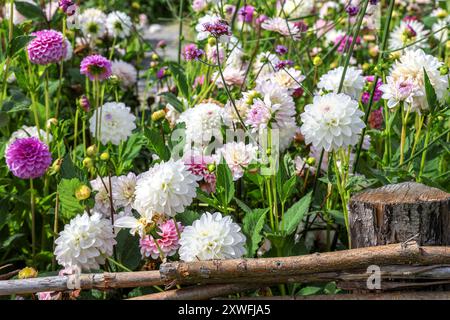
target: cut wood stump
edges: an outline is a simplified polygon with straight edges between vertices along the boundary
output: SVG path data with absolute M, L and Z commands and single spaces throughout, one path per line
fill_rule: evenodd
M 399 243 L 414 239 L 421 245 L 450 245 L 450 194 L 436 188 L 429 187 L 422 184 L 411 182 L 407 182 L 364 191 L 353 196 L 349 203 L 349 219 L 352 248 L 359 248 Z

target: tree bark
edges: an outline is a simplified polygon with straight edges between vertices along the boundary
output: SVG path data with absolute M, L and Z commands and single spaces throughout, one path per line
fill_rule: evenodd
M 419 247 L 416 242 L 405 244 L 398 244 L 342 251 L 323 253 L 318 253 L 304 256 L 272 258 L 201 261 L 186 263 L 180 262 L 166 263 L 160 266 L 161 278 L 167 283 L 201 282 L 207 279 L 228 283 L 233 279 L 264 278 L 297 276 L 314 273 L 329 272 L 340 270 L 364 269 L 371 265 L 410 264 L 430 265 L 439 264 L 450 264 L 450 247 Z
M 358 294 L 319 295 L 303 296 L 272 296 L 268 297 L 264 296 L 258 297 L 244 297 L 239 299 L 240 301 L 245 300 L 250 301 L 255 300 L 259 301 L 264 300 L 450 300 L 450 292 L 393 292 L 389 293 Z M 234 299 L 223 299 L 226 300 L 236 300 Z
M 370 247 L 402 242 L 412 239 L 416 240 L 420 245 L 450 245 L 450 217 L 449 213 L 450 201 L 450 194 L 435 188 L 412 182 L 407 182 L 364 191 L 353 196 L 349 203 L 349 217 L 352 248 Z
M 127 300 L 205 300 L 220 296 L 232 294 L 248 290 L 257 289 L 263 285 L 255 283 L 245 283 L 243 284 L 228 284 L 210 285 L 196 286 L 162 292 L 141 296 L 129 299 Z

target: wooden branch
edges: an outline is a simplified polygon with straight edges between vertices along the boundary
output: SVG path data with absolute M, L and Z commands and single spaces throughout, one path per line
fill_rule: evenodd
M 396 244 L 384 246 L 365 248 L 292 257 L 269 258 L 202 261 L 188 263 L 178 262 L 166 263 L 160 266 L 161 277 L 166 283 L 175 282 L 179 283 L 194 282 L 203 282 L 207 279 L 212 279 L 226 283 L 230 283 L 230 279 L 249 278 L 286 277 L 325 272 L 331 272 L 339 270 L 364 269 L 371 265 L 408 264 L 430 265 L 437 264 L 450 264 L 450 247 L 419 247 L 416 242 L 405 244 Z
M 450 292 L 391 292 L 389 293 L 376 293 L 366 294 L 362 293 L 356 294 L 321 295 L 301 296 L 286 296 L 254 297 L 244 297 L 237 300 L 245 300 L 249 301 L 254 300 L 450 300 Z M 222 299 L 225 300 L 236 300 L 234 299 Z M 223 300 L 221 299 L 214 299 L 217 300 Z
M 127 300 L 204 300 L 209 299 L 220 296 L 232 294 L 249 290 L 261 288 L 262 284 L 252 283 L 245 283 L 243 284 L 226 284 L 212 285 L 196 286 L 156 293 L 137 297 L 129 299 Z
M 19 274 L 20 270 L 21 269 L 18 269 L 4 274 L 0 274 L 0 280 L 7 280 L 13 277 L 18 274 Z
M 450 247 L 420 247 L 413 243 L 405 246 L 401 244 L 308 255 L 296 257 L 210 261 L 187 263 L 167 263 L 162 265 L 160 271 L 150 271 L 92 274 L 84 274 L 80 276 L 80 289 L 101 289 L 141 287 L 158 285 L 193 284 L 263 284 L 270 285 L 284 283 L 303 283 L 336 281 L 340 284 L 364 282 L 368 279 L 367 266 L 375 264 L 381 267 L 381 275 L 383 286 L 387 281 L 404 279 L 430 281 L 445 281 L 450 279 Z M 18 280 L 0 281 L 0 295 L 22 294 L 49 291 L 64 291 L 72 289 L 71 280 L 68 276 L 57 276 Z M 412 266 L 408 264 L 419 264 L 419 266 Z
M 159 285 L 163 284 L 158 271 L 142 271 L 138 272 L 105 273 L 89 274 L 84 274 L 80 275 L 80 289 L 98 289 L 102 290 L 116 288 L 147 286 Z M 54 291 L 64 291 L 73 289 L 72 280 L 69 276 L 57 276 L 53 277 L 46 277 L 16 280 L 0 281 L 0 295 L 22 294 L 39 292 Z

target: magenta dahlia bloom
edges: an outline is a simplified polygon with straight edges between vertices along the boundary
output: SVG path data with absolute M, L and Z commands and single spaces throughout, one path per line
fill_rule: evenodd
M 195 175 L 202 178 L 202 180 L 198 182 L 200 187 L 204 192 L 211 193 L 215 192 L 216 188 L 216 175 L 209 170 L 209 166 L 214 164 L 215 160 L 212 156 L 196 155 L 197 156 L 191 155 L 193 156 L 186 156 L 184 162 L 190 172 Z
M 238 13 L 239 15 L 239 20 L 247 23 L 251 23 L 253 20 L 255 9 L 254 7 L 250 5 L 247 5 L 239 9 Z
M 335 45 L 338 45 L 337 51 L 340 53 L 342 53 L 350 48 L 350 46 L 353 40 L 353 36 L 341 35 L 337 37 L 335 41 Z M 357 36 L 355 44 L 357 45 L 361 44 L 361 38 Z
M 80 69 L 80 73 L 86 75 L 91 81 L 98 80 L 102 81 L 109 78 L 112 74 L 112 65 L 110 61 L 106 58 L 100 55 L 91 55 L 84 58 L 81 62 Z
M 190 61 L 194 60 L 198 60 L 204 53 L 204 51 L 198 48 L 197 45 L 193 44 L 189 44 L 184 47 L 184 53 L 183 53 L 185 60 Z
M 367 84 L 368 90 L 364 91 L 361 97 L 361 101 L 365 104 L 368 104 L 370 100 L 371 92 L 373 88 L 374 76 L 367 76 L 365 79 Z M 381 79 L 378 79 L 375 90 L 373 100 L 373 102 L 376 102 L 380 100 L 383 94 L 383 93 L 379 88 L 383 83 Z
M 46 65 L 51 63 L 55 63 L 60 61 L 66 56 L 67 52 L 67 45 L 65 40 L 63 34 L 57 31 L 53 30 L 40 30 L 42 31 L 33 32 L 31 35 L 36 37 L 29 42 L 27 49 L 29 58 L 32 63 L 42 65 Z
M 59 0 L 59 6 L 62 11 L 70 16 L 74 14 L 76 9 L 76 4 L 71 0 Z
M 15 141 L 7 148 L 5 156 L 7 165 L 10 171 L 17 177 L 23 179 L 32 179 L 40 177 L 45 174 L 52 161 L 52 158 L 48 146 L 37 138 L 33 137 L 21 138 Z
M 153 237 L 148 235 L 147 235 L 140 239 L 140 250 L 143 257 L 151 257 L 156 260 L 160 255 L 160 250 L 164 257 L 166 257 L 174 255 L 179 247 L 179 239 L 177 231 L 174 220 L 171 219 L 163 223 L 158 226 L 159 230 L 157 233 L 160 238 L 156 239 L 158 246 L 156 245 Z M 183 230 L 183 226 L 177 221 L 178 231 L 181 233 Z

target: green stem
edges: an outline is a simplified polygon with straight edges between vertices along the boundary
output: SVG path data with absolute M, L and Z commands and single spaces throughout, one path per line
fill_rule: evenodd
M 183 34 L 183 21 L 182 17 L 184 4 L 184 0 L 180 0 L 179 15 L 178 20 L 179 18 L 179 28 L 178 33 L 179 31 L 178 44 L 178 64 L 182 63 L 181 62 L 181 56 L 183 37 L 182 32 Z
M 423 172 L 425 165 L 426 158 L 429 142 L 430 137 L 431 133 L 431 130 L 432 116 L 430 115 L 427 121 L 426 135 L 424 145 L 419 172 L 418 178 L 418 182 L 421 182 L 421 177 L 422 179 Z
M 33 183 L 33 179 L 30 179 L 30 191 L 31 195 L 30 200 L 31 213 L 32 227 L 31 233 L 32 231 L 32 254 L 34 260 L 36 253 L 36 226 L 35 201 L 35 197 L 34 192 L 35 192 Z
M 9 70 L 9 68 L 11 61 L 11 52 L 10 47 L 12 43 L 13 37 L 13 31 L 14 25 L 13 21 L 14 11 L 14 0 L 10 0 L 10 18 L 8 22 L 8 46 L 7 55 L 5 63 L 5 67 L 3 76 L 2 85 L 2 89 L 0 92 L 0 111 L 3 103 L 3 101 L 6 97 L 7 89 L 7 82 Z

